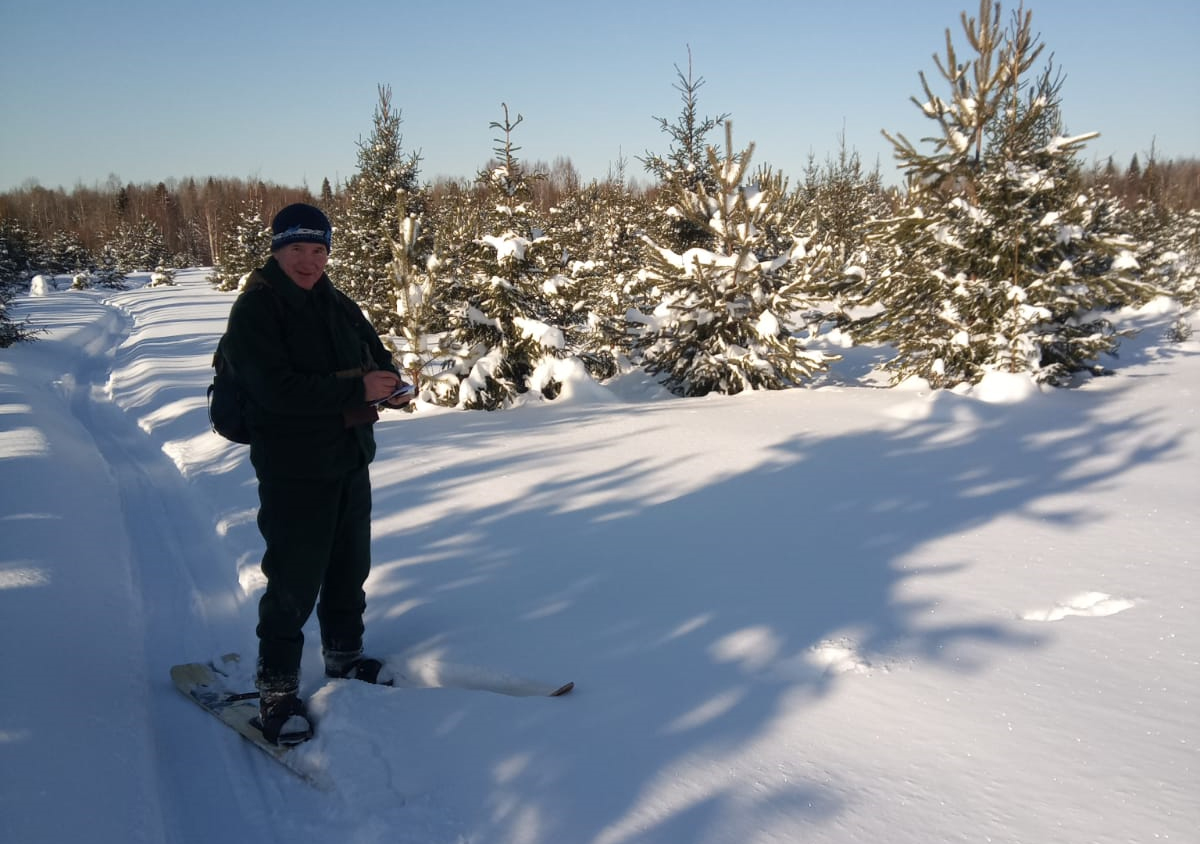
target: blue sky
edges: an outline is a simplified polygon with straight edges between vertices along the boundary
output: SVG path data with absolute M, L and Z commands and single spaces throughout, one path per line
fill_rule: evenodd
M 978 13 L 977 0 L 864 1 L 792 0 L 521 2 L 370 0 L 259 2 L 253 0 L 65 2 L 58 0 L 1 0 L 0 14 L 0 191 L 34 180 L 47 187 L 103 184 L 110 176 L 136 183 L 210 175 L 255 178 L 317 190 L 325 177 L 337 184 L 355 173 L 358 141 L 370 134 L 379 83 L 390 85 L 403 117 L 404 147 L 422 155 L 421 178 L 471 177 L 490 157 L 503 102 L 525 118 L 514 138 L 526 163 L 569 157 L 585 179 L 605 177 L 624 156 L 628 175 L 646 178 L 637 157 L 669 148 L 654 117 L 673 119 L 681 109 L 674 66 L 686 67 L 690 45 L 695 73 L 706 80 L 698 101 L 703 114 L 731 113 L 736 147 L 756 143 L 755 163 L 769 163 L 797 182 L 811 153 L 820 163 L 837 150 L 840 133 L 869 167 L 879 162 L 888 181 L 896 180 L 890 147 L 880 129 L 920 139 L 931 128 L 908 98 L 921 94 L 918 71 L 938 79 L 931 55 L 942 52 L 948 27 L 961 54 L 968 53 L 958 16 Z M 1113 159 L 1122 166 L 1155 148 L 1160 159 L 1200 157 L 1200 3 L 1190 0 L 1128 2 L 1033 0 L 1034 26 L 1066 77 L 1061 99 L 1069 133 L 1102 132 L 1083 152 L 1087 161 Z M 1003 4 L 1006 22 L 1017 4 Z

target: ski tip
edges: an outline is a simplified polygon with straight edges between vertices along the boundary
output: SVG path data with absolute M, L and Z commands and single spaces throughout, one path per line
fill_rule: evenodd
M 548 695 L 551 697 L 557 697 L 565 695 L 572 691 L 575 686 L 575 682 L 571 681 L 553 691 Z

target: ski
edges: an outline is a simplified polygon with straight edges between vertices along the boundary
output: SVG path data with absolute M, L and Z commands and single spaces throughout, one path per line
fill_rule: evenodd
M 480 666 L 446 662 L 436 658 L 413 658 L 404 660 L 394 658 L 388 660 L 387 665 L 395 686 L 413 688 L 455 688 L 484 691 L 515 697 L 561 697 L 571 692 L 576 687 L 573 681 L 560 684 L 543 682 Z
M 227 688 L 225 681 L 228 676 L 219 665 L 211 662 L 179 664 L 172 667 L 170 673 L 174 685 L 182 694 L 236 732 L 268 756 L 305 781 L 319 788 L 328 788 L 316 772 L 305 765 L 302 755 L 293 747 L 273 745 L 267 741 L 258 727 L 254 725 L 259 713 L 258 692 L 241 692 Z M 223 663 L 236 663 L 238 658 L 236 654 L 229 654 L 222 658 Z
M 259 692 L 230 688 L 231 677 L 238 676 L 239 654 L 232 653 L 207 663 L 186 663 L 173 666 L 169 671 L 174 685 L 185 696 L 291 772 L 313 785 L 323 789 L 328 787 L 321 779 L 318 771 L 306 766 L 304 754 L 299 750 L 304 745 L 280 746 L 269 743 L 256 725 L 259 712 Z M 451 688 L 486 691 L 513 697 L 561 697 L 573 691 L 576 683 L 550 684 L 482 667 L 450 663 L 431 658 L 400 660 L 392 658 L 385 663 L 392 676 L 394 686 L 400 688 Z

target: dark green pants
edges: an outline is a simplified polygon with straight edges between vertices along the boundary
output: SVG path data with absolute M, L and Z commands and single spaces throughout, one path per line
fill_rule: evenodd
M 260 689 L 296 690 L 304 641 L 302 629 L 316 605 L 323 647 L 327 650 L 354 651 L 362 647 L 365 596 L 363 585 L 370 571 L 371 487 L 366 466 L 337 479 L 259 479 L 258 526 L 267 546 L 261 565 L 268 584 L 259 604 L 259 639 L 258 684 Z

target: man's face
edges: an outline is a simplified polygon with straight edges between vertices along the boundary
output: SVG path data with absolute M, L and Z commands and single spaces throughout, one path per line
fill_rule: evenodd
M 329 255 L 324 245 L 315 243 L 291 243 L 275 251 L 274 256 L 284 271 L 297 285 L 306 290 L 311 290 L 321 277 L 328 261 Z

